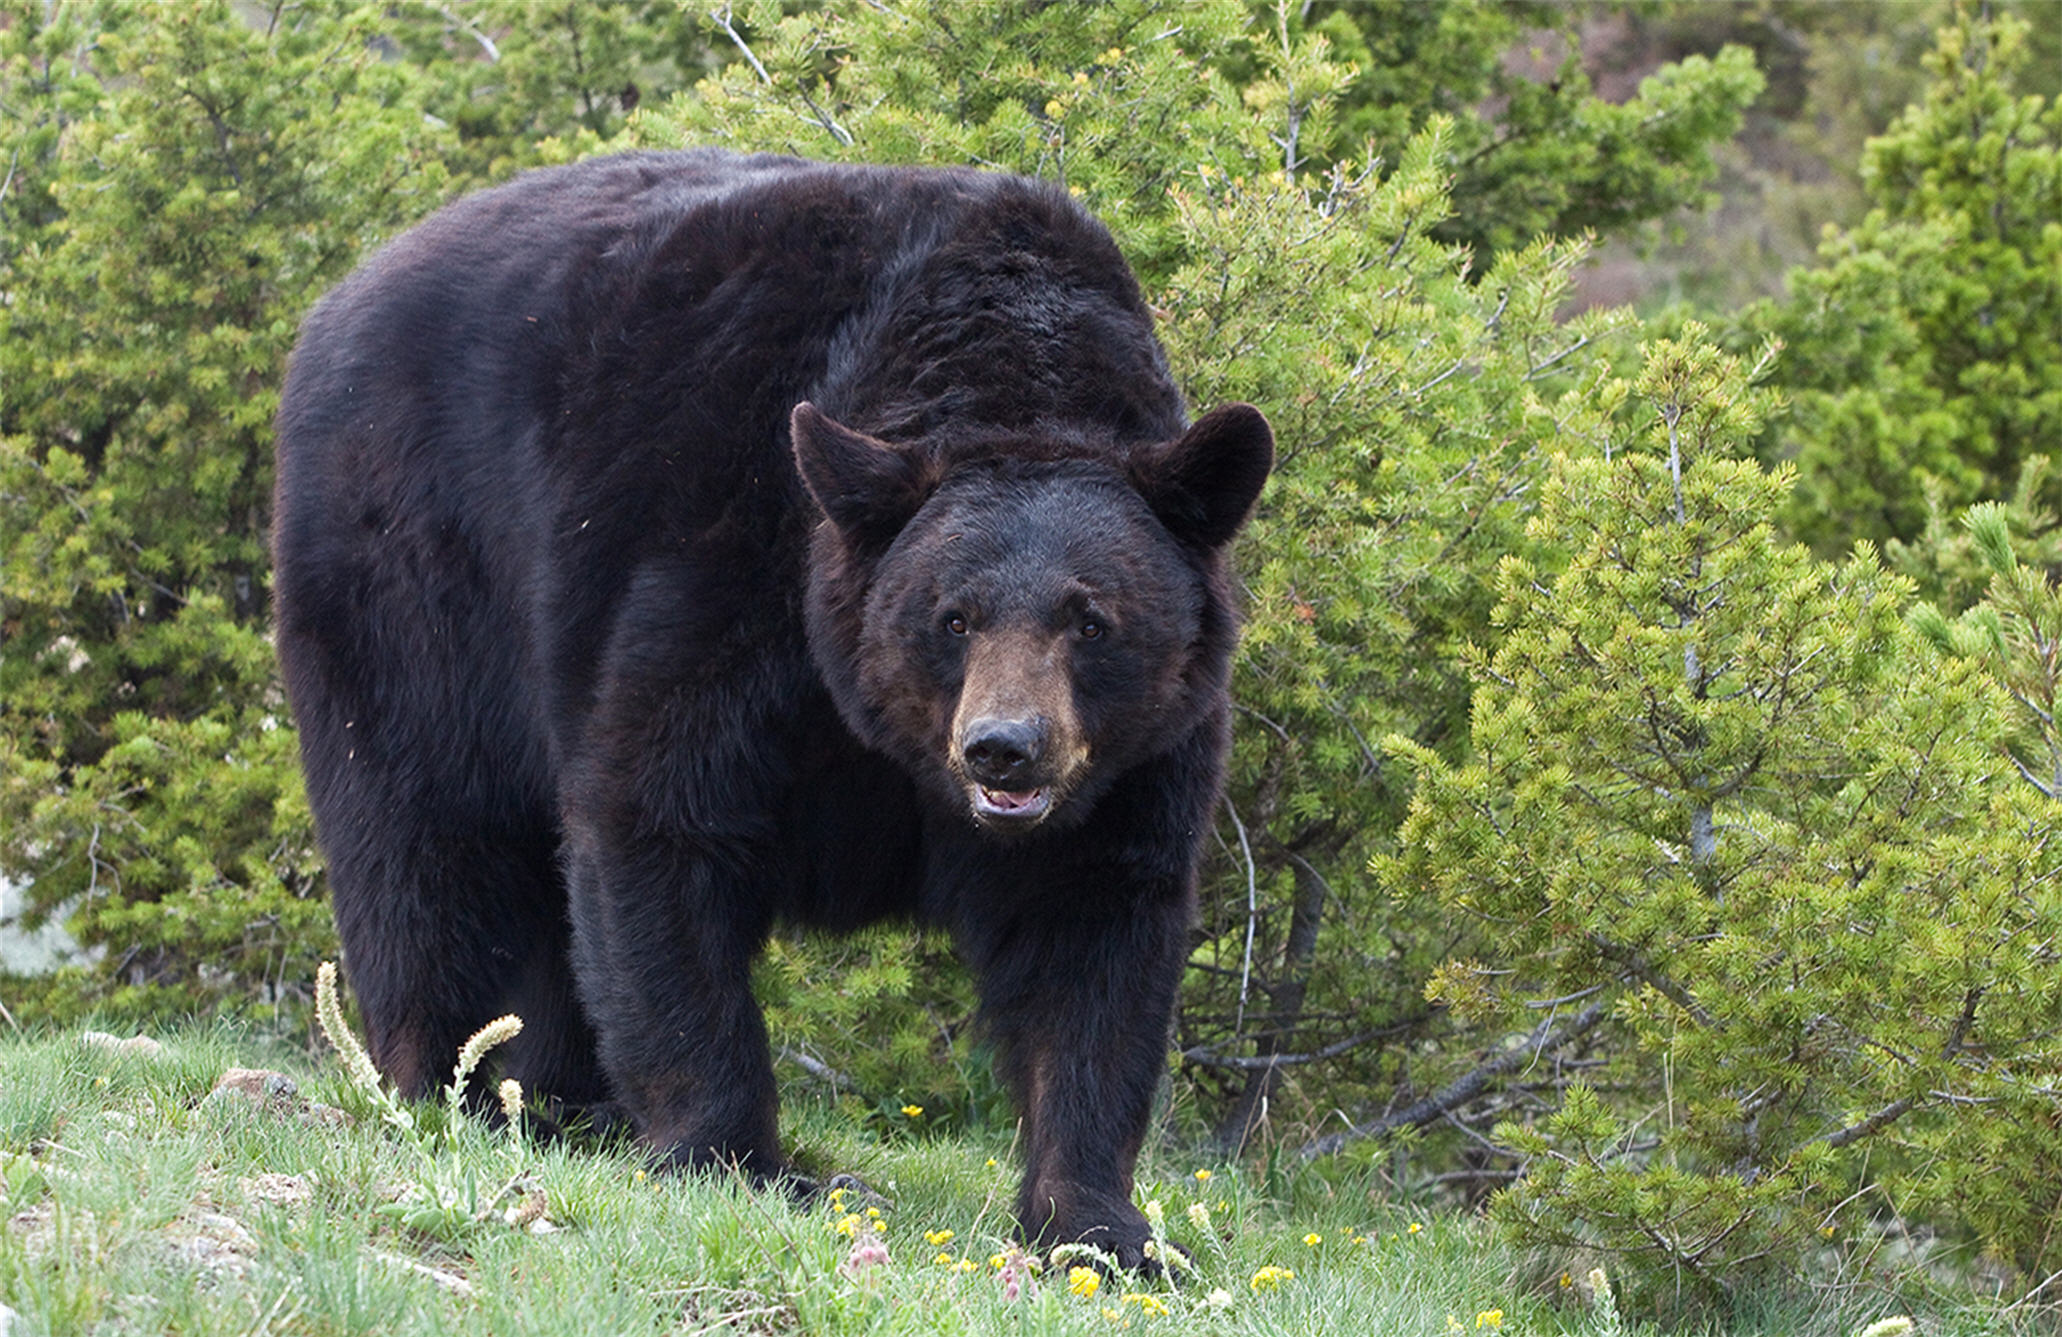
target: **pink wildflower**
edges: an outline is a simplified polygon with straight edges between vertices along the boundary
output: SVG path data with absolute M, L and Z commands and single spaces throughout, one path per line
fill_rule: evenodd
M 870 1267 L 887 1264 L 891 1261 L 885 1240 L 878 1234 L 871 1232 L 860 1232 L 855 1238 L 850 1253 L 839 1269 L 846 1278 L 855 1280 Z
M 1000 1266 L 997 1275 L 1001 1290 L 1002 1299 L 1006 1302 L 1014 1302 L 1024 1295 L 1031 1282 L 1031 1261 L 1021 1250 L 1012 1248 L 1006 1255 L 999 1256 Z

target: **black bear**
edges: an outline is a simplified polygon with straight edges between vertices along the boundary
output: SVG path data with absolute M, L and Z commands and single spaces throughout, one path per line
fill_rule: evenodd
M 308 316 L 282 397 L 275 524 L 277 635 L 346 957 L 378 1065 L 406 1093 L 429 1091 L 471 1029 L 511 1010 L 528 1023 L 506 1057 L 508 1073 L 568 1104 L 619 1107 L 670 1161 L 782 1176 L 774 1078 L 748 967 L 777 921 L 846 929 L 896 915 L 947 928 L 976 977 L 985 1021 L 1024 1122 L 1019 1227 L 1034 1242 L 1089 1240 L 1136 1266 L 1149 1231 L 1129 1193 L 1188 943 L 1198 851 L 1221 786 L 1235 622 L 1224 553 L 1265 482 L 1274 448 L 1260 412 L 1231 404 L 1188 425 L 1135 281 L 1105 229 L 1051 185 L 970 170 L 861 168 L 693 150 L 629 154 L 533 173 L 455 204 L 384 248 Z

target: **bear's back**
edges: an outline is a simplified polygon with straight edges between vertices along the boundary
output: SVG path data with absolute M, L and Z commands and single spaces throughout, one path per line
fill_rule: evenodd
M 1179 429 L 1182 413 L 1134 279 L 1104 228 L 1050 184 L 971 170 L 836 166 L 774 156 L 690 150 L 624 154 L 531 173 L 447 207 L 382 249 L 307 318 L 279 419 L 285 453 L 334 453 L 337 466 L 363 471 L 366 454 L 426 448 L 469 456 L 574 436 L 568 463 L 589 448 L 615 453 L 666 436 L 669 450 L 723 453 L 703 467 L 736 474 L 740 445 L 769 467 L 792 404 L 808 398 L 853 425 L 893 438 L 1053 423 L 1144 441 Z

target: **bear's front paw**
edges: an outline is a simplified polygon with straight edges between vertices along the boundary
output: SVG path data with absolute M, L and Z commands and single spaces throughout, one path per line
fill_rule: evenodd
M 1177 1285 L 1194 1266 L 1190 1252 L 1178 1243 L 1154 1236 L 1143 1215 L 1131 1213 L 1137 1220 L 1118 1225 L 1088 1227 L 1076 1233 L 1073 1241 L 1052 1248 L 1048 1261 L 1063 1273 L 1069 1267 L 1088 1266 L 1108 1277 L 1127 1273 L 1151 1279 L 1165 1278 Z

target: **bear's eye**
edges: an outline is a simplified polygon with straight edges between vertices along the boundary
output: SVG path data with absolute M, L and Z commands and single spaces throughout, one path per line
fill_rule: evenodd
M 963 615 L 956 613 L 946 615 L 943 626 L 951 634 L 955 636 L 965 636 L 969 629 L 968 623 Z
M 1098 638 L 1104 634 L 1104 628 L 1101 623 L 1093 619 L 1086 619 L 1080 625 L 1079 634 L 1082 638 L 1090 640 Z

